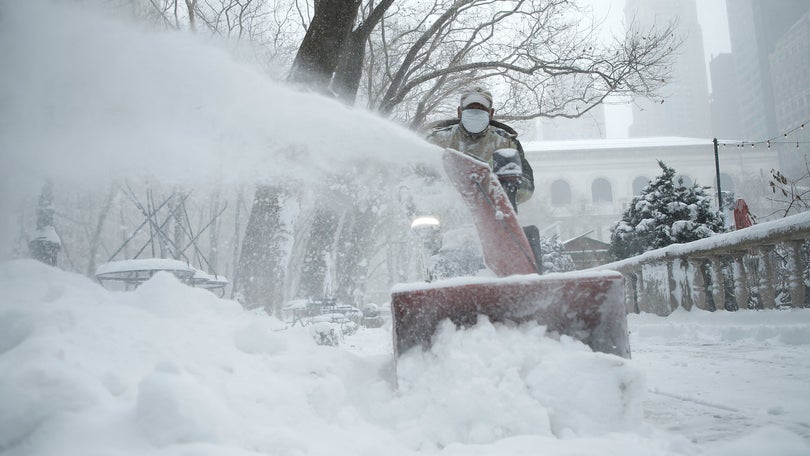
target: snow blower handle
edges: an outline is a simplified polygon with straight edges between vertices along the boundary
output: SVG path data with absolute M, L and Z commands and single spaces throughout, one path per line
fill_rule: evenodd
M 518 210 L 517 203 L 517 194 L 523 180 L 523 172 L 521 160 L 517 149 L 508 148 L 506 149 L 498 149 L 493 153 L 492 162 L 493 173 L 497 176 L 516 214 Z

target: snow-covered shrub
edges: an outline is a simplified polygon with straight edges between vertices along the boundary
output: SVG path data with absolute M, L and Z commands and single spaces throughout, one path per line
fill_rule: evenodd
M 570 255 L 566 252 L 562 243 L 556 234 L 551 237 L 541 238 L 540 243 L 542 259 L 542 273 L 574 271 L 575 267 L 574 262 Z
M 622 259 L 676 243 L 684 243 L 712 236 L 725 230 L 721 213 L 712 209 L 712 197 L 706 193 L 706 188 L 695 184 L 691 186 L 685 186 L 681 177 L 675 182 L 675 170 L 658 161 L 663 173 L 642 190 L 641 194 L 633 198 L 622 218 L 611 230 L 611 242 L 609 253 L 615 259 Z
M 343 334 L 340 325 L 335 323 L 323 321 L 318 321 L 309 326 L 310 334 L 318 345 L 339 346 L 343 338 Z

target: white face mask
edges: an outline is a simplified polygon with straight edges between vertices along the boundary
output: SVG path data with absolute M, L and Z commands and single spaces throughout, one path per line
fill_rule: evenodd
M 478 109 L 467 109 L 462 111 L 461 116 L 461 122 L 464 128 L 469 132 L 474 134 L 479 133 L 485 130 L 489 124 L 490 119 L 489 112 Z

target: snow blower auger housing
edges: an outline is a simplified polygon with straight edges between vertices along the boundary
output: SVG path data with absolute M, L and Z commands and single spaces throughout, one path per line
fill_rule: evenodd
M 539 275 L 532 250 L 508 197 L 486 163 L 448 148 L 442 158 L 446 173 L 461 194 L 472 215 L 480 240 L 485 264 L 497 277 L 453 278 L 430 283 L 403 284 L 393 287 L 391 300 L 395 357 L 416 346 L 429 347 L 433 335 L 441 322 L 447 318 L 458 326 L 469 326 L 475 324 L 479 315 L 485 315 L 492 321 L 522 323 L 534 321 L 547 326 L 547 333 L 566 335 L 581 341 L 594 350 L 630 358 L 622 275 L 613 271 L 584 271 Z

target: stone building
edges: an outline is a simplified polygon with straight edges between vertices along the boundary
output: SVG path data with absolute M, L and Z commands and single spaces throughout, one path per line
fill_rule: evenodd
M 609 242 L 611 227 L 619 220 L 634 196 L 639 194 L 644 186 L 661 173 L 658 159 L 675 169 L 688 185 L 695 183 L 709 188 L 708 193 L 716 193 L 716 172 L 712 139 L 669 137 L 647 138 L 530 142 L 524 144 L 526 156 L 534 169 L 536 189 L 533 198 L 521 206 L 519 216 L 523 225 L 534 224 L 546 235 L 557 234 L 563 242 L 590 232 L 589 237 L 604 242 Z M 722 192 L 733 192 L 735 196 L 745 198 L 755 215 L 766 216 L 770 211 L 766 197 L 771 194 L 767 184 L 771 169 L 780 167 L 777 151 L 763 147 L 750 148 L 728 145 L 719 147 L 719 163 Z

